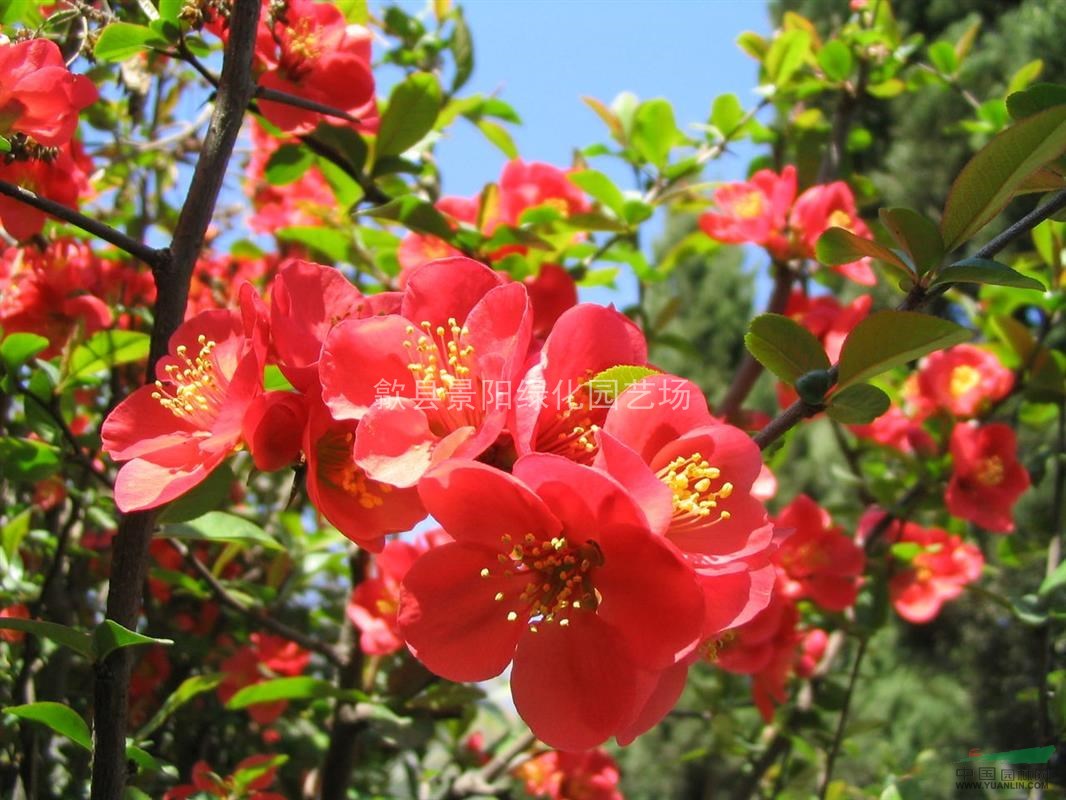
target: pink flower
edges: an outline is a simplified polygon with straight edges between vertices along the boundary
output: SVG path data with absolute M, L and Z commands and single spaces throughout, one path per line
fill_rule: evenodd
M 499 217 L 502 222 L 511 225 L 517 225 L 523 211 L 546 204 L 558 209 L 565 217 L 588 211 L 588 204 L 581 190 L 566 177 L 568 173 L 549 164 L 540 162 L 525 162 L 520 159 L 514 159 L 505 165 L 499 180 Z
M 496 396 L 516 379 L 529 344 L 531 317 L 526 291 L 520 284 L 506 283 L 486 266 L 468 259 L 455 258 L 426 263 L 410 273 L 398 314 L 345 321 L 335 327 L 326 340 L 320 367 L 324 400 L 336 420 L 360 420 L 355 436 L 355 461 L 373 479 L 401 487 L 413 486 L 430 466 L 450 457 L 469 458 L 478 456 L 496 441 L 506 422 L 508 406 Z
M 872 234 L 859 216 L 851 189 L 844 181 L 837 181 L 832 183 L 810 187 L 797 199 L 790 216 L 790 225 L 795 249 L 801 257 L 814 258 L 816 241 L 831 227 L 844 228 L 860 238 L 873 239 Z M 876 277 L 866 257 L 857 261 L 832 267 L 838 272 L 854 282 L 867 286 L 876 285 Z
M 945 409 L 959 418 L 971 418 L 979 415 L 993 403 L 1008 395 L 1014 385 L 1014 375 L 990 352 L 970 344 L 961 344 L 932 354 L 924 360 L 917 374 L 915 400 L 922 409 Z
M 0 609 L 0 619 L 21 619 L 25 620 L 30 618 L 28 607 L 24 604 L 19 603 Z M 22 641 L 25 636 L 25 632 L 11 629 L 0 628 L 0 640 L 6 641 L 10 643 L 17 643 Z
M 25 134 L 41 145 L 55 147 L 66 145 L 74 136 L 80 111 L 97 100 L 98 91 L 90 79 L 70 74 L 56 43 L 45 39 L 32 39 L 14 43 L 0 44 L 0 73 L 5 77 L 0 89 L 0 134 L 8 138 L 14 133 Z
M 937 451 L 937 444 L 931 435 L 925 431 L 920 422 L 907 415 L 897 405 L 892 405 L 886 412 L 869 424 L 848 426 L 856 436 L 872 440 L 879 444 L 909 455 L 917 453 L 923 455 L 934 455 Z
M 263 790 L 270 789 L 276 778 L 277 766 L 262 767 L 275 760 L 276 756 L 263 754 L 249 757 L 238 763 L 233 774 L 224 778 L 214 772 L 208 762 L 201 760 L 194 765 L 191 778 L 193 783 L 177 786 L 167 791 L 162 800 L 187 800 L 204 796 L 232 800 L 286 800 L 282 794 Z M 254 778 L 248 780 L 242 773 L 256 774 Z
M 294 677 L 300 675 L 306 668 L 310 660 L 310 654 L 294 643 L 280 637 L 267 634 L 251 633 L 250 645 L 240 648 L 220 665 L 224 676 L 217 689 L 220 700 L 225 704 L 241 689 L 268 679 L 278 677 Z M 248 712 L 252 719 L 261 725 L 268 725 L 283 714 L 288 702 L 282 700 L 248 706 Z
M 583 752 L 571 752 L 549 751 L 536 756 L 520 764 L 514 771 L 515 776 L 524 781 L 526 791 L 535 797 L 553 800 L 624 800 L 619 788 L 620 772 L 616 761 L 603 750 L 596 749 Z
M 1015 432 L 1007 424 L 995 423 L 978 427 L 974 424 L 960 423 L 955 426 L 951 434 L 950 449 L 953 460 L 953 472 L 945 496 L 948 511 L 957 517 L 971 521 L 993 532 L 1008 533 L 1014 531 L 1013 506 L 1030 485 L 1029 474 L 1017 459 L 1017 445 Z
M 792 165 L 786 165 L 779 176 L 770 169 L 757 171 L 749 181 L 724 184 L 715 191 L 714 200 L 719 211 L 706 212 L 699 219 L 700 228 L 715 240 L 731 244 L 751 243 L 766 247 L 777 259 L 787 259 L 788 245 L 786 233 L 787 216 L 797 192 L 796 171 Z
M 865 565 L 864 550 L 838 526 L 834 526 L 830 514 L 805 495 L 799 495 L 775 517 L 775 523 L 780 529 L 791 530 L 778 547 L 777 560 L 786 575 L 780 590 L 789 599 L 809 598 L 826 610 L 841 611 L 854 604 Z
M 418 487 L 428 511 L 456 541 L 423 553 L 405 576 L 399 619 L 401 630 L 413 652 L 432 672 L 454 681 L 482 681 L 501 673 L 512 660 L 511 688 L 517 710 L 537 737 L 560 750 L 584 750 L 614 735 L 629 739 L 631 726 L 649 727 L 666 713 L 668 706 L 657 707 L 649 721 L 644 712 L 664 670 L 672 669 L 696 646 L 704 624 L 704 597 L 693 571 L 669 541 L 653 534 L 621 485 L 602 473 L 557 456 L 534 454 L 517 460 L 513 476 L 477 462 L 452 461 L 426 474 Z
M 862 295 L 845 306 L 830 294 L 811 298 L 801 289 L 795 289 L 790 296 L 784 314 L 798 322 L 818 338 L 831 362 L 838 361 L 843 343 L 851 332 L 869 313 L 873 300 L 871 295 Z
M 93 166 L 76 139 L 61 148 L 55 158 L 50 160 L 33 159 L 7 162 L 0 158 L 0 179 L 72 208 L 76 208 L 80 197 L 89 191 L 88 176 Z M 47 214 L 5 195 L 0 197 L 0 223 L 13 238 L 22 241 L 40 232 L 47 218 Z
M 889 584 L 891 601 L 898 614 L 910 623 L 923 624 L 932 621 L 940 612 L 943 604 L 958 597 L 966 585 L 979 579 L 985 560 L 978 547 L 961 541 L 959 537 L 937 528 L 925 529 L 911 522 L 893 526 L 895 533 L 893 540 L 897 543 L 914 543 L 922 547 L 903 570 L 893 575 Z
M 205 311 L 182 324 L 170 339 L 170 354 L 158 362 L 156 383 L 140 388 L 120 403 L 106 419 L 100 432 L 104 449 L 115 461 L 125 461 L 116 478 L 115 501 L 123 512 L 152 508 L 169 502 L 200 483 L 241 444 L 243 414 L 261 391 L 265 343 L 261 332 L 257 332 L 250 286 L 242 304 L 250 316 L 244 320 L 238 311 Z

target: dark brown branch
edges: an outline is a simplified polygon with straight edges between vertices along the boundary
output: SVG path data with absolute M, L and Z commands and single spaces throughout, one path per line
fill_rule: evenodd
M 159 358 L 166 353 L 170 337 L 183 320 L 192 271 L 203 245 L 229 161 L 253 90 L 252 59 L 260 6 L 259 0 L 236 0 L 232 9 L 230 37 L 225 49 L 221 80 L 216 105 L 171 244 L 153 268 L 157 294 L 147 373 L 150 380 Z M 95 738 L 91 800 L 122 800 L 127 774 L 125 751 L 131 661 L 128 648 L 120 648 L 95 666 L 94 705 Z M 158 509 L 124 515 L 115 538 L 107 604 L 107 617 L 128 628 L 135 628 L 140 614 L 148 551 Z
M 243 615 L 254 625 L 295 643 L 307 650 L 318 653 L 335 665 L 341 665 L 343 660 L 335 648 L 276 619 L 263 610 L 250 607 L 233 595 L 211 571 L 188 548 L 178 541 L 171 540 L 170 544 L 176 549 L 202 580 L 206 582 L 218 601 L 223 605 Z
M 5 195 L 75 226 L 115 246 L 154 268 L 164 259 L 164 252 L 148 246 L 103 223 L 62 204 L 5 181 L 0 181 L 0 194 Z

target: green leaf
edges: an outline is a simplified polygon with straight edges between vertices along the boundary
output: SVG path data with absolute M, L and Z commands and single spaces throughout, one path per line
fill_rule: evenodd
M 618 365 L 602 371 L 589 380 L 587 385 L 599 402 L 610 403 L 632 385 L 652 375 L 660 374 L 657 370 L 642 366 L 628 365 Z
M 294 388 L 289 380 L 285 376 L 277 365 L 273 364 L 268 364 L 265 369 L 264 374 L 264 390 L 268 392 L 273 391 L 293 391 Z
M 6 137 L 0 136 L 0 153 L 5 153 L 10 152 L 11 148 L 10 141 Z
M 838 372 L 838 384 L 841 389 L 938 350 L 969 340 L 972 335 L 970 331 L 950 321 L 915 312 L 901 311 L 880 311 L 869 316 L 856 326 L 846 340 L 842 348 Z
M 454 55 L 456 71 L 451 86 L 451 94 L 455 94 L 469 79 L 473 71 L 475 62 L 472 37 L 461 8 L 456 8 L 454 15 L 454 30 L 451 42 L 451 47 Z
M 8 373 L 14 373 L 23 364 L 33 358 L 39 353 L 49 346 L 49 341 L 44 337 L 32 333 L 18 332 L 6 336 L 0 344 L 0 359 Z
M 184 0 L 159 0 L 159 15 L 161 20 L 177 23 L 179 19 L 180 12 L 184 4 Z
M 253 705 L 284 700 L 307 700 L 351 695 L 351 699 L 357 699 L 362 693 L 342 691 L 329 681 L 306 676 L 278 678 L 261 682 L 242 688 L 227 702 L 226 707 L 232 710 L 239 710 Z
M 399 155 L 417 143 L 432 130 L 442 103 L 442 92 L 437 78 L 433 74 L 419 72 L 412 75 L 392 89 L 386 110 L 381 119 L 377 137 L 376 150 L 377 158 L 390 155 Z
M 74 651 L 88 659 L 92 660 L 92 641 L 89 633 L 56 623 L 40 620 L 22 619 L 9 617 L 0 619 L 0 629 L 4 629 L 22 631 L 43 638 L 47 639 Z
M 952 76 L 957 70 L 959 65 L 957 55 L 955 51 L 954 45 L 946 41 L 938 41 L 929 46 L 928 53 L 930 60 L 939 72 L 947 76 Z
M 183 705 L 198 695 L 214 690 L 222 681 L 225 676 L 220 673 L 193 676 L 184 680 L 166 699 L 158 710 L 148 722 L 137 731 L 136 741 L 144 741 Z
M 452 238 L 453 231 L 445 217 L 431 204 L 413 195 L 403 195 L 392 200 L 384 205 L 358 212 L 362 215 L 399 222 L 414 232 L 429 234 L 448 241 Z
M 794 384 L 799 377 L 812 371 L 829 369 L 830 362 L 821 344 L 811 332 L 790 318 L 779 314 L 768 313 L 759 316 L 752 320 L 744 341 L 748 350 L 757 361 L 786 383 Z
M 153 46 L 166 46 L 166 40 L 150 28 L 123 22 L 117 22 L 106 26 L 100 33 L 93 51 L 96 59 L 102 62 L 119 62 L 127 60 Z
M 79 714 L 67 706 L 57 702 L 39 702 L 4 708 L 5 712 L 20 718 L 41 723 L 88 751 L 92 751 L 92 741 L 89 727 Z
M 589 169 L 570 173 L 568 179 L 604 206 L 609 209 L 620 219 L 625 219 L 625 198 L 622 192 L 607 175 L 596 170 Z
M 865 383 L 857 383 L 833 394 L 829 400 L 826 412 L 828 416 L 838 422 L 846 424 L 865 424 L 871 422 L 888 410 L 891 402 L 889 396 L 879 388 Z
M 956 178 L 949 193 L 941 221 L 941 232 L 948 252 L 967 240 L 998 214 L 1028 177 L 1066 150 L 1066 106 L 1056 106 L 1023 119 L 997 135 L 969 161 Z
M 201 483 L 166 506 L 158 519 L 161 524 L 186 522 L 200 517 L 224 505 L 236 479 L 231 467 L 224 463 L 218 467 Z
M 348 236 L 342 231 L 319 226 L 291 226 L 279 229 L 274 232 L 279 240 L 289 242 L 296 242 L 306 245 L 330 261 L 334 263 L 347 261 L 351 244 Z
M 510 159 L 514 159 L 518 157 L 518 150 L 509 132 L 499 124 L 486 119 L 482 119 L 475 123 L 476 126 L 490 143 L 494 145 Z
M 673 108 L 666 99 L 657 98 L 641 103 L 635 113 L 631 139 L 633 146 L 644 160 L 659 168 L 666 166 L 671 148 L 683 137 L 676 125 Z
M 1053 83 L 1037 83 L 1024 90 L 1009 94 L 1006 99 L 1007 108 L 1012 117 L 1019 120 L 1054 107 L 1066 104 L 1066 86 Z
M 316 128 L 313 134 L 313 139 L 321 145 L 325 145 L 332 155 L 344 161 L 353 172 L 361 172 L 364 168 L 368 154 L 368 147 L 366 142 L 356 131 L 349 127 L 340 127 L 321 122 Z
M 161 772 L 164 766 L 153 756 L 145 750 L 132 744 L 127 744 L 125 753 L 127 761 L 133 761 L 140 769 L 152 772 Z
M 1006 286 L 1043 292 L 1047 289 L 1040 281 L 1025 275 L 1000 262 L 991 259 L 969 258 L 944 267 L 939 270 L 931 286 L 958 283 L 970 283 Z
M 221 511 L 212 511 L 196 519 L 180 523 L 164 525 L 161 535 L 167 538 L 257 544 L 272 550 L 282 550 L 282 546 L 259 526 L 247 519 Z
M 799 29 L 793 29 L 777 35 L 772 42 L 764 60 L 764 66 L 770 83 L 779 86 L 787 84 L 793 75 L 806 61 L 811 49 L 811 37 L 807 31 Z
M 60 449 L 41 441 L 11 437 L 0 437 L 0 478 L 26 482 L 35 482 L 54 473 L 60 465 Z
M 917 212 L 907 208 L 885 208 L 880 210 L 880 219 L 896 241 L 911 257 L 920 275 L 939 265 L 944 253 L 943 241 L 938 226 L 930 220 Z
M 1043 580 L 1038 590 L 1038 596 L 1044 597 L 1066 583 L 1066 562 L 1062 562 L 1056 567 L 1054 571 Z
M 817 54 L 818 63 L 827 77 L 834 81 L 844 81 L 850 74 L 854 65 L 854 60 L 850 48 L 839 40 L 830 40 Z
M 1044 61 L 1038 58 L 1027 63 L 1017 70 L 1011 78 L 1006 91 L 1007 96 L 1023 90 L 1042 73 L 1044 65 Z
M 150 337 L 146 333 L 122 330 L 99 331 L 85 343 L 76 347 L 71 356 L 66 377 L 61 385 L 65 386 L 71 382 L 84 380 L 102 372 L 108 371 L 117 366 L 142 360 L 147 358 L 150 346 Z
M 860 237 L 843 228 L 834 227 L 826 230 L 819 238 L 816 244 L 816 258 L 822 264 L 833 266 L 850 263 L 865 257 L 872 257 L 890 266 L 903 277 L 912 279 L 916 278 L 915 272 L 901 258 L 888 248 L 883 246 L 872 240 Z
M 265 175 L 270 185 L 284 185 L 292 183 L 302 177 L 314 162 L 315 157 L 309 148 L 296 144 L 284 144 L 272 153 L 265 167 Z
M 115 650 L 131 646 L 148 645 L 173 645 L 172 640 L 154 638 L 132 631 L 109 619 L 105 620 L 94 628 L 92 635 L 92 647 L 95 661 L 101 662 Z
M 744 109 L 737 96 L 731 92 L 717 96 L 713 103 L 710 121 L 725 138 L 731 135 L 740 123 L 744 116 Z
M 20 546 L 29 532 L 32 515 L 32 508 L 27 508 L 12 517 L 0 527 L 0 547 L 7 562 L 9 563 L 15 560 Z

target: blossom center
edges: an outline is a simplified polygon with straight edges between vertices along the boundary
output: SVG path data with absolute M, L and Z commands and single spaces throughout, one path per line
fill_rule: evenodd
M 317 442 L 318 467 L 317 471 L 319 478 L 327 482 L 348 495 L 362 508 L 368 510 L 382 506 L 384 502 L 384 495 L 390 493 L 394 487 L 387 484 L 377 482 L 367 477 L 364 471 L 355 464 L 352 454 L 352 444 L 355 437 L 350 431 L 342 435 L 328 434 Z
M 765 203 L 765 197 L 761 192 L 753 191 L 743 195 L 736 200 L 733 206 L 733 211 L 736 216 L 745 219 L 750 219 L 755 218 L 763 214 Z
M 692 524 L 706 525 L 730 519 L 730 512 L 719 506 L 733 494 L 734 485 L 727 481 L 721 481 L 721 470 L 711 465 L 698 451 L 687 456 L 679 456 L 658 471 L 657 476 L 673 493 L 674 526 Z
M 993 455 L 981 460 L 978 466 L 976 473 L 977 480 L 984 486 L 996 486 L 1003 482 L 1005 474 L 1005 468 L 1002 459 L 997 455 Z
M 538 435 L 538 450 L 555 453 L 582 464 L 591 464 L 599 447 L 594 436 L 600 428 L 607 412 L 608 404 L 595 399 L 591 385 L 585 382 L 565 399 L 556 415 Z
M 838 208 L 829 214 L 827 222 L 827 227 L 838 227 L 850 230 L 853 223 L 853 218 L 849 213 Z
M 454 318 L 448 318 L 447 326 L 439 325 L 435 327 L 428 321 L 421 322 L 419 328 L 409 324 L 405 330 L 407 337 L 403 344 L 411 359 L 407 365 L 415 381 L 415 400 L 420 409 L 437 411 L 433 419 L 440 434 L 468 425 L 477 424 L 477 399 L 475 346 L 462 342 L 470 333 L 466 326 L 460 326 Z
M 211 354 L 217 343 L 201 334 L 198 338 L 199 350 L 195 357 L 190 357 L 188 349 L 185 345 L 178 346 L 175 351 L 179 363 L 166 365 L 165 372 L 170 386 L 165 385 L 160 379 L 155 381 L 156 390 L 150 395 L 175 416 L 205 429 L 210 428 L 225 398 L 226 389 L 216 372 L 215 362 Z
M 968 365 L 959 365 L 952 370 L 949 383 L 949 390 L 952 397 L 958 398 L 977 387 L 980 381 L 980 372 L 972 366 Z
M 556 623 L 563 627 L 569 626 L 572 611 L 595 610 L 600 598 L 593 585 L 592 572 L 603 563 L 603 555 L 598 545 L 592 539 L 580 545 L 572 545 L 567 538 L 561 536 L 541 539 L 529 532 L 518 544 L 508 533 L 501 537 L 501 542 L 507 550 L 497 556 L 504 577 L 526 576 L 527 582 L 519 597 L 521 608 L 507 612 L 507 620 L 513 622 L 523 619 L 532 631 L 536 633 L 538 625 Z M 489 577 L 492 571 L 485 567 L 480 573 L 483 578 Z M 495 595 L 495 601 L 502 602 L 505 596 L 501 591 Z
M 285 32 L 288 38 L 288 53 L 300 60 L 305 60 L 317 58 L 321 49 L 317 40 L 316 32 L 313 28 L 311 19 L 302 18 L 297 21 L 296 25 L 286 28 Z

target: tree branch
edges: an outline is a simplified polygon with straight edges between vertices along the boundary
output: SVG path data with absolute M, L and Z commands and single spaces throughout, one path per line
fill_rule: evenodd
M 225 49 L 221 81 L 215 108 L 170 247 L 152 267 L 157 293 L 146 377 L 151 381 L 157 361 L 166 353 L 170 337 L 183 320 L 192 271 L 200 252 L 254 85 L 251 67 L 260 8 L 259 0 L 235 0 L 231 16 L 231 33 Z M 120 648 L 95 666 L 94 705 L 95 740 L 91 800 L 121 800 L 126 780 L 125 740 L 127 725 L 129 680 L 132 664 L 128 649 Z M 149 544 L 159 509 L 124 515 L 115 538 L 106 616 L 127 628 L 135 628 L 140 615 Z
M 827 756 L 825 771 L 820 787 L 819 796 L 821 800 L 825 800 L 832 777 L 834 766 L 842 743 L 851 704 L 860 669 L 867 647 L 868 639 L 861 638 L 851 673 L 846 693 L 832 744 Z
M 115 246 L 154 268 L 164 260 L 164 252 L 148 246 L 105 224 L 69 207 L 5 181 L 0 181 L 0 195 L 5 195 L 77 227 Z

